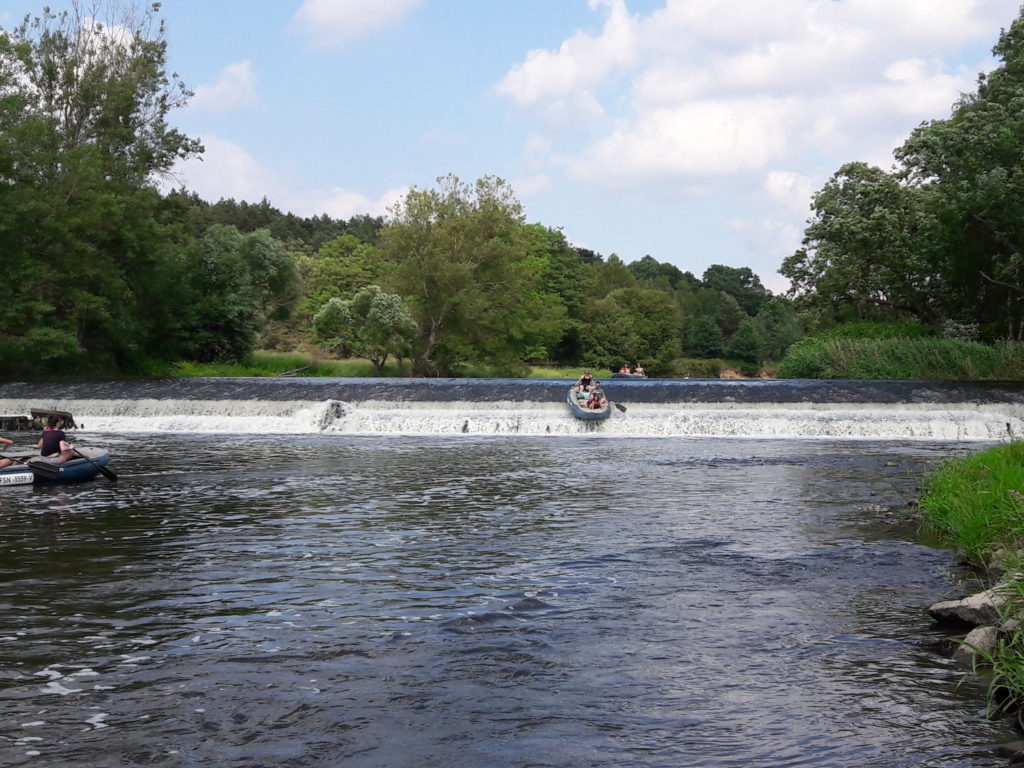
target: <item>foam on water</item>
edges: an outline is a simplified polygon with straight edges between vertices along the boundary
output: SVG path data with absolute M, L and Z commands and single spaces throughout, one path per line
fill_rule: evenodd
M 649 436 L 864 439 L 976 440 L 991 441 L 1024 437 L 1024 409 L 1016 403 L 691 403 L 631 403 L 624 414 L 617 411 L 605 422 L 582 421 L 572 417 L 563 402 L 463 401 L 415 401 L 369 400 L 360 402 L 284 400 L 190 399 L 52 399 L 42 403 L 0 398 L 0 413 L 26 413 L 32 408 L 43 407 L 72 412 L 81 430 L 105 433 L 172 432 L 178 433 L 400 435 L 542 435 Z

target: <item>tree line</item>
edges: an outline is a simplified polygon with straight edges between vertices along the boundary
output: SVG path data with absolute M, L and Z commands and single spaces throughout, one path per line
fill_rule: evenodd
M 925 327 L 943 329 L 945 335 L 989 342 L 1024 340 L 1024 166 L 1024 9 L 1007 30 L 1002 30 L 993 52 L 1000 64 L 989 74 L 979 76 L 976 91 L 962 95 L 952 107 L 950 118 L 922 122 L 896 151 L 894 167 L 888 171 L 859 162 L 844 164 L 815 196 L 802 248 L 785 260 L 780 272 L 792 282 L 792 294 L 801 308 L 825 325 L 854 321 L 915 321 Z
M 811 333 L 865 321 L 990 342 L 1024 338 L 1024 259 L 1020 254 L 1024 224 L 1024 20 L 1019 16 L 994 46 L 1000 65 L 955 103 L 950 118 L 920 125 L 899 149 L 890 172 L 858 162 L 844 165 L 815 196 L 802 246 L 779 270 L 793 285 L 787 296 L 773 296 L 749 268 L 713 265 L 699 277 L 648 255 L 631 263 L 571 244 L 558 228 L 528 221 L 509 184 L 491 175 L 467 182 L 450 175 L 406 194 L 385 217 L 301 217 L 275 209 L 269 200 L 206 202 L 188 191 L 160 192 L 175 163 L 202 153 L 202 145 L 171 127 L 167 118 L 192 95 L 166 65 L 167 44 L 158 6 L 112 8 L 113 17 L 100 24 L 74 4 L 68 13 L 43 12 L 0 34 L 0 369 L 8 375 L 146 373 L 174 361 L 236 361 L 261 345 L 283 349 L 314 346 L 337 355 L 366 357 L 378 369 L 395 358 L 420 375 L 451 375 L 472 364 L 508 376 L 535 362 L 614 368 L 637 361 L 655 375 L 680 374 L 680 358 L 725 358 L 751 365 L 780 360 L 793 343 Z
M 4 278 L 0 283 L 0 370 L 8 374 L 143 373 L 175 360 L 234 361 L 261 344 L 296 346 L 314 344 L 338 354 L 364 356 L 380 368 L 389 357 L 409 361 L 417 375 L 449 375 L 470 362 L 504 373 L 520 372 L 528 360 L 609 367 L 641 361 L 649 371 L 667 373 L 680 355 L 731 355 L 752 361 L 777 353 L 799 334 L 795 313 L 786 301 L 771 296 L 750 269 L 714 265 L 699 278 L 647 256 L 632 263 L 571 245 L 558 229 L 528 222 L 509 184 L 489 175 L 469 184 L 451 176 L 439 178 L 434 188 L 411 190 L 386 217 L 300 217 L 277 209 L 269 202 L 205 201 L 185 190 L 163 194 L 156 183 L 169 176 L 175 162 L 202 154 L 202 145 L 169 125 L 169 113 L 188 102 L 190 91 L 166 66 L 167 44 L 158 6 L 110 6 L 110 17 L 100 23 L 75 2 L 67 13 L 45 10 L 10 30 L 0 30 L 0 251 Z

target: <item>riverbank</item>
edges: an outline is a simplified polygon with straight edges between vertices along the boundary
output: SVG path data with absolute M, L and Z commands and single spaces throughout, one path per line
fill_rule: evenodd
M 929 613 L 942 624 L 969 628 L 954 656 L 960 664 L 989 678 L 990 713 L 1014 715 L 1020 720 L 1024 704 L 1024 583 L 1021 579 L 1024 569 L 1024 442 L 1016 441 L 971 456 L 948 461 L 927 478 L 920 504 L 925 523 L 943 544 L 962 553 L 970 565 L 977 569 L 987 589 L 960 600 L 944 601 L 931 606 Z M 1012 749 L 1011 764 L 1024 763 L 1024 741 Z

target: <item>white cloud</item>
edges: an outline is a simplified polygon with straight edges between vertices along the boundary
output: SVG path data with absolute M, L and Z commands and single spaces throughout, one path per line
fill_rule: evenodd
M 202 159 L 196 158 L 177 163 L 173 173 L 182 180 L 186 188 L 197 193 L 203 200 L 214 201 L 225 198 L 255 202 L 265 197 L 275 201 L 275 191 L 279 186 L 278 180 L 273 173 L 263 166 L 240 146 L 212 135 L 199 136 L 205 148 Z
M 216 82 L 209 85 L 201 85 L 197 87 L 189 105 L 189 109 L 217 112 L 226 112 L 252 105 L 257 101 L 256 91 L 258 79 L 249 60 L 225 66 Z
M 808 176 L 792 171 L 775 170 L 768 173 L 765 180 L 765 190 L 769 199 L 796 216 L 807 216 L 814 188 L 812 181 Z
M 613 132 L 570 164 L 571 173 L 577 178 L 630 184 L 638 176 L 645 179 L 664 179 L 668 177 L 714 176 L 762 169 L 785 155 L 791 107 L 787 102 L 768 99 L 750 99 L 743 101 L 727 100 L 685 103 L 673 108 L 663 108 L 644 112 L 626 127 Z
M 523 63 L 513 67 L 496 87 L 497 93 L 508 97 L 521 106 L 541 109 L 548 118 L 556 122 L 594 119 L 603 115 L 603 109 L 592 90 L 610 74 L 633 64 L 638 50 L 635 37 L 636 19 L 628 13 L 624 0 L 590 1 L 591 8 L 608 7 L 608 16 L 600 35 L 596 37 L 580 30 L 563 43 L 557 51 L 531 50 Z
M 322 46 L 338 45 L 364 36 L 377 29 L 393 24 L 421 4 L 422 0 L 340 0 L 305 0 L 294 16 L 294 21 L 300 29 L 311 37 L 315 44 Z
M 200 136 L 206 150 L 201 160 L 197 158 L 177 164 L 174 170 L 177 183 L 166 185 L 176 187 L 182 184 L 205 200 L 213 202 L 223 198 L 257 202 L 266 196 L 276 208 L 302 216 L 327 215 L 336 218 L 348 218 L 362 214 L 377 216 L 386 214 L 388 208 L 407 192 L 407 188 L 391 189 L 375 199 L 360 192 L 336 187 L 326 190 L 295 190 L 277 173 L 264 165 L 239 145 L 212 135 Z
M 516 195 L 520 200 L 538 197 L 554 187 L 554 180 L 547 174 L 542 174 L 520 177 L 513 179 L 509 182 Z
M 835 168 L 844 161 L 890 156 L 894 136 L 905 136 L 920 120 L 946 116 L 959 93 L 972 89 L 976 73 L 948 63 L 948 57 L 962 46 L 994 41 L 999 24 L 1008 21 L 1007 0 L 829 0 L 666 0 L 663 7 L 648 15 L 631 14 L 624 0 L 590 1 L 591 8 L 606 15 L 599 33 L 577 30 L 555 49 L 530 51 L 496 86 L 497 92 L 546 121 L 531 132 L 527 155 L 544 145 L 549 161 L 565 164 L 574 176 L 593 182 L 620 185 L 674 184 L 679 190 L 716 176 L 746 179 L 746 185 L 765 189 L 767 170 L 782 163 L 792 167 L 810 162 Z M 581 144 L 577 131 L 563 134 L 550 118 L 587 120 L 590 129 L 604 132 Z M 805 175 L 821 175 L 821 167 L 800 168 Z
M 290 211 L 300 216 L 312 216 L 326 214 L 334 218 L 347 219 L 357 215 L 384 216 L 389 208 L 405 196 L 410 188 L 404 187 L 389 190 L 376 199 L 372 199 L 363 193 L 338 187 L 323 191 L 315 191 L 286 196 L 282 204 Z

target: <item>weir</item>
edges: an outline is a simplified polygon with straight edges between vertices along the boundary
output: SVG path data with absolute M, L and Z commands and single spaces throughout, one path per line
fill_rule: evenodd
M 949 440 L 1003 441 L 1024 438 L 1024 387 L 1017 383 L 982 383 L 786 380 L 678 380 L 608 381 L 603 384 L 609 399 L 627 408 L 603 422 L 583 422 L 570 416 L 563 402 L 570 380 L 496 379 L 181 378 L 131 381 L 8 382 L 0 391 L 0 413 L 23 413 L 42 408 L 72 412 L 81 429 L 93 432 L 177 432 L 186 433 L 566 435 Z

